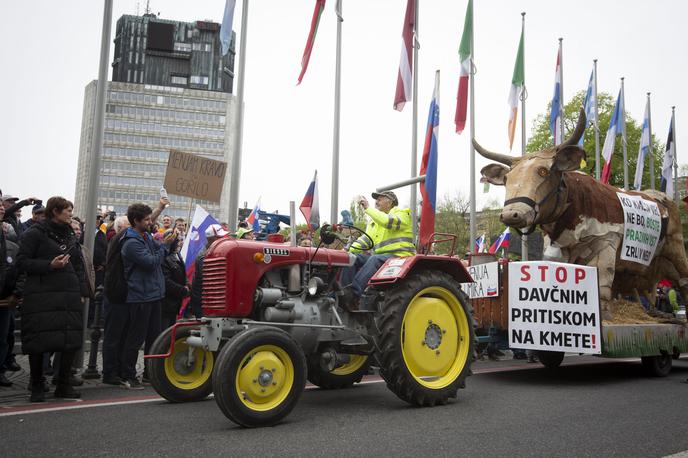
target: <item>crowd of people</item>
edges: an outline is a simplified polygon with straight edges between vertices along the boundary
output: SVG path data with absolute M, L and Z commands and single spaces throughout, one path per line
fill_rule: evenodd
M 107 211 L 90 224 L 73 215 L 74 205 L 63 197 L 51 197 L 45 204 L 38 198 L 21 199 L 0 193 L 2 230 L 0 236 L 0 386 L 13 386 L 5 372 L 21 370 L 13 351 L 15 314 L 21 312 L 21 350 L 28 357 L 30 370 L 29 390 L 31 402 L 42 402 L 51 388 L 45 377 L 53 374 L 54 396 L 60 398 L 77 398 L 81 395 L 74 387 L 83 383 L 74 366 L 76 355 L 83 345 L 84 326 L 92 322 L 96 293 L 102 291 L 104 322 L 102 383 L 142 390 L 148 374 L 137 374 L 137 363 L 141 346 L 147 354 L 158 335 L 176 321 L 182 312 L 187 317 L 201 317 L 202 266 L 205 249 L 196 258 L 196 274 L 191 282 L 187 277 L 185 265 L 180 253 L 186 231 L 186 220 L 161 214 L 170 203 L 165 197 L 153 208 L 141 203 L 129 205 L 126 215 L 119 216 Z M 226 225 L 213 224 L 206 231 L 207 247 L 218 238 L 228 236 Z M 93 254 L 83 246 L 84 232 L 89 230 L 96 232 Z M 252 230 L 243 226 L 235 236 L 239 238 L 252 239 Z M 32 217 L 22 224 L 21 211 L 31 205 Z M 91 304 L 84 318 L 86 300 Z

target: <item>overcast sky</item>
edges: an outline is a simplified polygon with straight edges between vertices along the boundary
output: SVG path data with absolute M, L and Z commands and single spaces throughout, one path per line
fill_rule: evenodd
M 637 120 L 642 119 L 647 91 L 652 92 L 652 129 L 662 142 L 666 140 L 672 104 L 676 106 L 677 151 L 680 165 L 688 161 L 688 125 L 681 121 L 688 118 L 688 38 L 684 23 L 688 15 L 688 1 L 605 0 L 601 1 L 479 0 L 475 1 L 476 137 L 486 148 L 507 152 L 508 94 L 521 25 L 521 10 L 526 12 L 525 61 L 528 133 L 536 116 L 544 112 L 552 95 L 558 38 L 564 37 L 564 100 L 586 88 L 594 57 L 598 59 L 598 90 L 617 95 L 620 77 L 625 75 L 626 111 Z M 47 1 L 1 1 L 0 55 L 4 70 L 0 75 L 2 91 L 0 188 L 8 194 L 46 198 L 52 195 L 74 196 L 84 91 L 85 84 L 97 77 L 103 2 L 93 0 Z M 329 219 L 330 200 L 336 27 L 334 0 L 327 1 L 308 71 L 301 86 L 295 86 L 315 0 L 251 0 L 247 44 L 244 135 L 240 205 L 246 200 L 250 208 L 261 195 L 263 209 L 287 212 L 289 199 L 300 203 L 315 169 L 319 172 L 321 215 Z M 341 210 L 356 194 L 368 194 L 378 187 L 410 176 L 411 104 L 400 113 L 392 110 L 406 0 L 344 0 L 340 186 L 339 205 Z M 469 193 L 468 134 L 455 135 L 453 122 L 459 67 L 458 50 L 467 0 L 419 0 L 419 152 L 420 156 L 435 70 L 441 70 L 438 194 Z M 151 0 L 151 9 L 165 19 L 188 21 L 207 19 L 221 22 L 225 0 Z M 120 15 L 142 13 L 146 1 L 114 0 L 113 27 Z M 478 187 L 478 209 L 489 199 L 503 200 L 503 193 L 494 186 L 487 195 Z M 238 0 L 234 28 L 239 36 L 242 1 Z M 520 153 L 520 126 L 514 144 L 514 153 Z M 397 192 L 402 202 L 408 201 L 408 188 Z M 479 157 L 476 170 L 488 162 Z

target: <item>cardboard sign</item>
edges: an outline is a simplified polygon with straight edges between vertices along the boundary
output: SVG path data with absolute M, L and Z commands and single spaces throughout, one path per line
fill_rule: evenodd
M 617 193 L 624 212 L 624 234 L 620 259 L 634 262 L 648 266 L 652 260 L 659 240 L 661 229 L 661 215 L 658 206 L 655 202 L 644 199 L 640 196 Z
M 492 262 L 490 263 L 476 265 L 468 267 L 469 272 L 474 281 L 473 283 L 462 283 L 461 288 L 468 295 L 470 299 L 489 297 L 497 297 L 499 293 L 498 274 L 498 262 Z
M 215 202 L 219 202 L 228 163 L 174 150 L 170 150 L 164 185 L 168 193 L 188 197 Z
M 541 261 L 509 263 L 509 345 L 513 348 L 594 354 L 601 354 L 599 296 L 596 267 Z

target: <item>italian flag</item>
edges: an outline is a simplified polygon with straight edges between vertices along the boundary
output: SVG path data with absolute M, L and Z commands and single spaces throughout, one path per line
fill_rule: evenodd
M 325 0 L 316 0 L 314 12 L 312 17 L 310 29 L 302 59 L 302 68 L 298 80 L 297 85 L 301 83 L 307 69 L 314 43 L 321 16 L 325 6 Z
M 512 82 L 508 101 L 510 108 L 510 115 L 508 127 L 508 131 L 510 146 L 510 150 L 512 147 L 517 120 L 519 96 L 522 92 L 524 87 L 524 30 L 522 26 L 522 30 L 512 79 Z
M 471 61 L 472 57 L 471 52 L 473 36 L 472 11 L 472 0 L 469 0 L 467 7 L 463 32 L 459 48 L 460 66 L 460 75 L 457 96 L 457 102 L 455 118 L 456 133 L 461 134 L 465 127 L 467 114 L 468 91 L 469 77 L 471 70 L 472 63 Z

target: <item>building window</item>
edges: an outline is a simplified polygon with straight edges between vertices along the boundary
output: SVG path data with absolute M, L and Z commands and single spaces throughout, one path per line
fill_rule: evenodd
M 173 75 L 171 78 L 171 83 L 173 84 L 182 85 L 186 86 L 188 83 L 188 78 L 185 76 L 179 76 Z
M 208 76 L 191 76 L 191 81 L 190 79 L 191 84 L 203 85 L 207 85 L 208 83 Z
M 131 71 L 129 68 L 127 71 L 127 82 L 130 82 L 131 80 Z
M 138 76 L 138 71 L 136 70 L 134 70 L 134 77 L 133 82 L 137 82 Z
M 128 63 L 131 64 L 132 62 L 133 54 L 134 53 L 130 51 L 128 55 Z
M 144 72 L 142 69 L 140 73 L 140 78 L 139 82 L 142 83 L 144 82 Z

